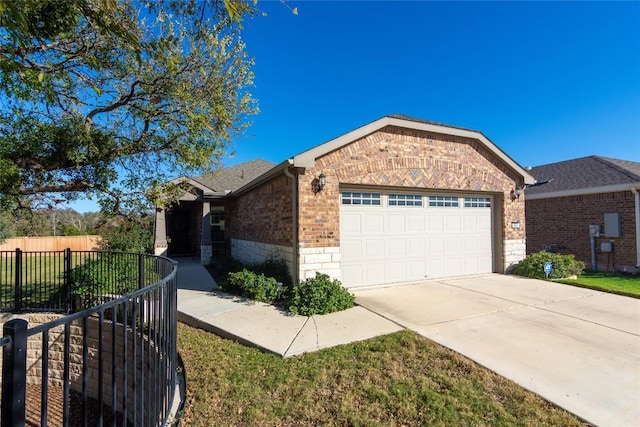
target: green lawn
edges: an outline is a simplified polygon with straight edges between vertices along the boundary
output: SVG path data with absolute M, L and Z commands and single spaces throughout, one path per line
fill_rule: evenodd
M 187 401 L 183 421 L 184 426 L 475 426 L 574 426 L 585 425 L 576 417 L 462 356 L 412 332 L 406 331 L 287 359 L 246 347 L 195 328 L 180 324 L 178 330 L 179 350 L 184 361 L 187 381 Z
M 566 279 L 556 280 L 557 282 L 599 290 L 637 298 L 640 298 L 640 276 L 624 274 L 587 271 L 586 271 L 577 279 L 573 280 Z

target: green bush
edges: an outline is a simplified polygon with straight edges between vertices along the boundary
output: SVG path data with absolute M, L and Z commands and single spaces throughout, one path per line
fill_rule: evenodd
M 276 281 L 281 283 L 288 288 L 292 283 L 292 279 L 287 266 L 284 260 L 276 258 L 270 258 L 262 262 L 251 265 L 247 268 L 255 272 L 263 274 L 268 277 L 272 277 L 276 279 Z
M 344 310 L 353 307 L 355 298 L 338 280 L 332 280 L 327 274 L 316 273 L 316 277 L 308 279 L 304 282 L 297 286 L 293 287 L 292 296 L 288 303 L 288 308 L 292 313 L 307 316 L 319 314 L 325 314 Z
M 229 274 L 223 289 L 228 291 L 227 287 L 237 290 L 239 294 L 245 297 L 253 299 L 258 301 L 270 303 L 276 300 L 278 296 L 278 288 L 276 281 L 273 277 L 267 277 L 263 274 L 259 274 L 246 269 L 241 270 L 241 271 Z
M 88 259 L 71 271 L 72 294 L 82 308 L 87 308 L 103 302 L 100 297 L 106 294 L 125 295 L 138 289 L 138 265 L 137 258 L 121 254 L 107 254 L 98 254 L 98 257 Z
M 583 271 L 585 267 L 584 262 L 576 260 L 573 254 L 565 255 L 543 251 L 541 251 L 528 256 L 515 267 L 514 274 L 531 278 L 545 279 L 544 266 L 545 262 L 551 262 L 553 267 L 549 276 L 550 279 L 556 279 L 565 278 L 574 275 L 579 276 Z

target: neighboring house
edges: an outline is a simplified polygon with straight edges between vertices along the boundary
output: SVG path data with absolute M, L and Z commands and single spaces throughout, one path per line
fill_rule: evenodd
M 597 156 L 590 156 L 531 168 L 530 172 L 539 184 L 526 189 L 527 252 L 532 253 L 544 249 L 573 254 L 589 268 L 595 263 L 598 270 L 620 270 L 635 271 L 634 267 L 640 267 L 640 196 L 640 163 Z M 593 231 L 593 252 L 590 228 L 597 225 Z
M 217 252 L 214 241 L 226 241 L 227 253 L 244 262 L 258 262 L 270 257 L 284 258 L 296 282 L 314 276 L 316 272 L 326 273 L 352 287 L 408 282 L 433 278 L 505 271 L 525 257 L 524 197 L 518 197 L 523 187 L 534 183 L 533 177 L 480 132 L 395 115 L 382 118 L 286 160 L 257 175 L 249 172 L 268 167 L 267 162 L 256 161 L 221 170 L 208 178 L 184 178 L 194 189 L 166 214 L 160 209 L 157 216 L 156 242 L 157 254 L 167 250 L 166 230 L 171 238 L 168 247 L 168 255 L 182 254 L 198 256 L 205 265 Z M 176 235 L 188 230 L 189 246 Z M 222 176 L 232 177 L 222 185 Z M 187 218 L 187 224 L 175 224 Z

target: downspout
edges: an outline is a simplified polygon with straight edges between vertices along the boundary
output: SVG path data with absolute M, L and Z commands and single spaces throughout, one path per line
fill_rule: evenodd
M 292 174 L 287 166 L 284 170 L 284 174 L 288 177 L 292 179 L 291 195 L 292 199 L 292 248 L 293 254 L 292 265 L 292 276 L 293 284 L 296 285 L 299 283 L 299 264 L 298 259 L 299 255 L 298 246 L 298 223 L 297 200 L 297 175 Z M 289 164 L 293 164 L 293 159 L 288 159 Z
M 635 229 L 636 239 L 636 267 L 640 267 L 640 195 L 637 188 L 631 186 L 631 190 L 635 197 L 635 223 L 636 231 Z

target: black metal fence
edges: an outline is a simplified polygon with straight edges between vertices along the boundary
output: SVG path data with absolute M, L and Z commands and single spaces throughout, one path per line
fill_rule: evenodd
M 4 335 L 0 341 L 3 350 L 0 417 L 2 426 L 77 426 L 161 426 L 169 420 L 176 385 L 177 353 L 176 341 L 177 325 L 177 264 L 170 259 L 135 253 L 77 252 L 67 250 L 60 253 L 15 254 L 11 261 L 2 253 L 2 278 L 15 277 L 12 293 L 5 289 L 6 282 L 2 282 L 3 310 L 11 307 L 20 312 L 22 319 L 12 319 L 4 324 Z M 45 309 L 72 314 L 41 313 Z
M 62 251 L 41 251 L 25 252 L 18 249 L 14 251 L 0 251 L 0 311 L 11 312 L 69 312 L 89 307 L 111 299 L 115 296 L 124 295 L 154 283 L 158 278 L 154 257 L 148 254 L 136 253 L 85 251 L 73 251 L 69 249 Z

